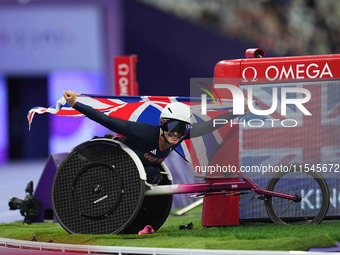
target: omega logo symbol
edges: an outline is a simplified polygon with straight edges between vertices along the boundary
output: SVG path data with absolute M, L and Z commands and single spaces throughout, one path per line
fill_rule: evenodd
M 253 79 L 252 77 L 251 82 L 253 82 L 257 81 L 257 71 L 254 67 L 248 66 L 250 67 L 245 68 L 242 73 L 242 82 L 248 82 L 247 78 L 245 76 L 246 71 L 249 69 L 253 70 Z M 248 71 L 248 74 L 252 72 L 250 71 Z

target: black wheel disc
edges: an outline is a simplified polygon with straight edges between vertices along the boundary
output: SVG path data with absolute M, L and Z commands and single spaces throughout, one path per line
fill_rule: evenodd
M 91 218 L 97 218 L 106 217 L 116 208 L 122 197 L 124 191 L 122 188 L 122 182 L 119 175 L 113 166 L 102 163 L 91 163 L 81 169 L 75 177 L 72 184 L 72 197 L 73 203 L 80 215 Z
M 114 233 L 118 233 L 124 230 L 134 219 L 138 213 L 144 198 L 145 181 L 140 178 L 139 170 L 135 162 L 130 155 L 115 142 L 110 139 L 99 139 L 86 142 L 77 146 L 65 159 L 59 167 L 53 181 L 52 188 L 52 206 L 57 219 L 62 227 L 70 233 L 103 234 Z

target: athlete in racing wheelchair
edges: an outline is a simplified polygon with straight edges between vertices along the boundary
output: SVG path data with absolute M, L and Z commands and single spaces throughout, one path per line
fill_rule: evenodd
M 213 126 L 213 118 L 209 121 L 200 123 L 192 123 L 190 107 L 182 103 L 177 102 L 168 104 L 162 111 L 160 117 L 160 124 L 159 126 L 138 122 L 128 121 L 110 117 L 90 107 L 77 102 L 77 94 L 73 91 L 68 91 L 63 94 L 66 100 L 69 105 L 89 118 L 95 121 L 116 133 L 123 135 L 119 140 L 133 150 L 141 160 L 145 169 L 147 176 L 147 182 L 153 184 L 159 183 L 162 179 L 160 165 L 169 154 L 172 151 L 184 140 L 203 135 L 209 133 L 222 126 L 222 125 Z M 228 112 L 217 117 L 228 121 L 237 117 L 232 112 Z

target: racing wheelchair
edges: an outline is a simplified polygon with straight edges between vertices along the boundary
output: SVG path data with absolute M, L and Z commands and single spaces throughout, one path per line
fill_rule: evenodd
M 157 185 L 149 185 L 146 181 L 146 174 L 139 158 L 130 148 L 117 140 L 102 138 L 98 138 L 83 143 L 75 147 L 60 165 L 54 177 L 51 194 L 52 205 L 55 216 L 62 227 L 69 233 L 98 234 L 137 233 L 147 225 L 151 225 L 155 231 L 161 227 L 167 218 L 171 209 L 173 194 L 192 193 L 198 193 L 197 196 L 220 195 L 240 195 L 252 192 L 256 193 L 264 202 L 269 217 L 275 224 L 310 223 L 319 223 L 323 220 L 327 213 L 330 201 L 330 196 L 327 184 L 323 177 L 317 172 L 306 168 L 302 165 L 290 165 L 286 171 L 278 172 L 272 176 L 265 189 L 258 186 L 247 176 L 243 172 L 239 173 L 238 179 L 216 179 L 214 182 L 172 185 L 172 176 L 166 165 L 162 163 L 163 180 Z M 311 198 L 317 201 L 317 206 L 309 210 L 303 208 Z

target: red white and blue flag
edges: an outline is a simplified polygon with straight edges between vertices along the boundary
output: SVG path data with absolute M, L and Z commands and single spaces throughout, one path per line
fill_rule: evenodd
M 181 102 L 185 104 L 190 105 L 193 110 L 194 122 L 208 121 L 211 117 L 207 116 L 203 117 L 194 113 L 200 111 L 200 99 L 196 99 L 187 97 L 146 96 L 115 96 L 105 97 L 93 95 L 78 95 L 77 102 L 87 105 L 111 117 L 138 122 L 143 122 L 155 125 L 159 125 L 159 117 L 162 110 L 167 104 L 174 102 Z M 195 143 L 190 144 L 190 140 L 186 140 L 180 144 L 176 149 L 177 152 L 190 163 L 201 164 L 207 165 L 223 140 L 223 131 L 215 131 L 211 134 L 208 134 L 203 137 L 195 138 Z M 60 116 L 79 117 L 85 116 L 71 107 L 66 102 L 63 96 L 55 105 L 47 108 L 43 107 L 35 107 L 30 110 L 28 114 L 29 128 L 30 128 L 35 113 L 41 114 L 48 113 Z M 231 110 L 231 101 L 229 105 Z

